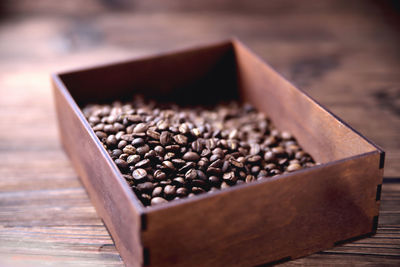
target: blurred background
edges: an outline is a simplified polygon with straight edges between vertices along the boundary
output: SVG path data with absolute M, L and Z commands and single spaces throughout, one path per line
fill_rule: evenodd
M 353 0 L 298 1 L 284 0 L 207 0 L 197 1 L 155 0 L 139 1 L 117 0 L 75 0 L 63 1 L 41 0 L 1 0 L 0 5 L 0 256 L 6 259 L 27 259 L 42 262 L 64 259 L 78 265 L 90 259 L 92 264 L 120 264 L 120 260 L 106 231 L 91 205 L 59 143 L 49 77 L 52 72 L 95 64 L 121 60 L 237 37 L 286 77 L 355 128 L 386 150 L 385 180 L 393 184 L 400 181 L 400 51 L 400 1 L 392 0 L 373 1 Z M 88 231 L 91 242 L 57 236 L 53 233 Z M 400 217 L 385 217 L 379 219 L 390 224 L 400 224 Z M 385 253 L 399 259 L 399 250 Z M 329 263 L 347 256 L 340 254 Z M 97 231 L 101 233 L 100 237 L 92 234 Z M 400 192 L 398 185 L 393 192 Z M 41 238 L 47 241 L 39 243 Z

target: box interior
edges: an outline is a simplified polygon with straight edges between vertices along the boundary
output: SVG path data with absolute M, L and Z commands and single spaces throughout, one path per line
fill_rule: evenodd
M 362 154 L 376 150 L 377 148 L 301 91 L 292 85 L 240 43 L 235 40 L 201 48 L 178 52 L 116 64 L 60 74 L 60 78 L 80 108 L 89 103 L 110 103 L 115 100 L 128 101 L 137 93 L 161 101 L 175 102 L 180 105 L 204 105 L 211 106 L 219 102 L 235 99 L 249 102 L 261 111 L 266 113 L 280 130 L 287 130 L 292 132 L 304 149 L 312 155 L 317 162 L 324 163 Z

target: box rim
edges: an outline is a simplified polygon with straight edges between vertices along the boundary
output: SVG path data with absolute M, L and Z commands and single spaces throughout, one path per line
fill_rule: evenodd
M 145 214 L 156 212 L 159 210 L 168 209 L 168 208 L 186 204 L 187 203 L 200 201 L 203 199 L 211 198 L 218 195 L 218 194 L 227 193 L 234 191 L 238 191 L 250 187 L 254 187 L 264 183 L 269 183 L 275 181 L 275 180 L 288 179 L 295 176 L 300 173 L 305 173 L 324 168 L 328 166 L 336 165 L 338 164 L 356 159 L 365 157 L 379 153 L 378 149 L 373 151 L 371 151 L 337 160 L 324 163 L 303 169 L 298 170 L 294 172 L 281 174 L 261 180 L 257 180 L 253 182 L 249 183 L 242 184 L 238 186 L 234 186 L 221 190 L 216 191 L 212 193 L 205 193 L 189 198 L 188 197 L 171 201 L 154 206 L 145 207 Z
M 342 119 L 336 115 L 328 108 L 324 105 L 319 102 L 315 99 L 312 96 L 299 86 L 296 85 L 279 72 L 276 71 L 276 69 L 263 59 L 245 44 L 238 39 L 233 37 L 232 42 L 233 46 L 238 45 L 243 47 L 249 52 L 259 61 L 266 65 L 281 76 L 282 79 L 284 80 L 299 91 L 306 97 L 316 104 L 318 107 L 320 109 L 327 112 L 327 113 L 343 125 L 355 133 L 360 137 L 379 151 L 384 154 L 385 152 L 380 146 L 376 144 L 368 138 L 361 133 L 355 129 Z
M 265 183 L 279 179 L 287 179 L 300 172 L 305 172 L 346 161 L 376 153 L 381 154 L 381 162 L 379 168 L 383 168 L 383 164 L 385 152 L 381 148 L 341 119 L 299 87 L 295 85 L 278 72 L 269 64 L 256 54 L 238 39 L 234 37 L 226 40 L 182 48 L 175 49 L 159 53 L 130 58 L 125 60 L 114 61 L 110 61 L 103 64 L 94 64 L 90 66 L 63 71 L 51 73 L 51 77 L 59 89 L 69 101 L 74 111 L 82 122 L 91 137 L 100 148 L 101 152 L 107 159 L 107 163 L 112 166 L 113 173 L 117 176 L 123 191 L 128 197 L 141 215 L 156 211 L 162 209 L 166 209 L 173 206 L 177 206 L 194 201 L 199 201 L 202 199 L 215 196 L 222 193 L 226 193 L 235 190 L 240 190 L 249 186 L 256 186 L 261 183 Z M 261 62 L 280 75 L 281 78 L 298 90 L 306 97 L 312 101 L 321 110 L 326 112 L 344 126 L 375 148 L 374 150 L 328 162 L 304 169 L 291 173 L 282 174 L 263 180 L 228 188 L 223 190 L 219 190 L 210 194 L 203 194 L 197 195 L 191 198 L 184 198 L 168 202 L 158 206 L 144 206 L 139 199 L 133 192 L 117 167 L 90 126 L 81 109 L 77 104 L 75 100 L 70 93 L 67 87 L 62 80 L 61 76 L 63 75 L 76 73 L 84 71 L 89 71 L 102 68 L 112 67 L 116 65 L 121 65 L 136 61 L 145 61 L 151 59 L 167 56 L 171 56 L 190 51 L 202 49 L 206 49 L 231 44 L 235 54 L 235 45 L 239 45 L 243 47 Z
M 56 85 L 58 89 L 64 96 L 68 101 L 75 113 L 83 124 L 87 132 L 89 133 L 90 137 L 100 149 L 102 155 L 106 160 L 108 164 L 112 169 L 113 174 L 117 177 L 120 187 L 122 187 L 123 192 L 131 201 L 134 207 L 138 212 L 140 216 L 143 214 L 143 209 L 145 208 L 140 201 L 134 194 L 132 190 L 126 185 L 128 185 L 122 174 L 117 167 L 110 157 L 100 141 L 95 134 L 81 110 L 69 92 L 67 88 L 60 78 L 57 74 L 51 74 L 51 76 Z

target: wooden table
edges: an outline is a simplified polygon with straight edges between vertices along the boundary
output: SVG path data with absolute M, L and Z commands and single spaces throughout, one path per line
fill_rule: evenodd
M 384 0 L 379 5 L 363 1 L 310 1 L 306 4 L 293 1 L 237 1 L 234 5 L 222 0 L 211 6 L 212 0 L 179 5 L 174 1 L 153 1 L 124 6 L 125 1 L 85 1 L 86 6 L 77 1 L 56 2 L 47 0 L 33 1 L 7 1 L 3 4 L 0 25 L 0 266 L 55 266 L 63 265 L 86 266 L 119 266 L 123 263 L 106 229 L 98 216 L 68 159 L 60 147 L 48 74 L 54 71 L 109 61 L 114 61 L 226 38 L 235 35 L 284 75 L 355 128 L 386 150 L 386 163 L 378 230 L 377 235 L 282 264 L 320 266 L 324 264 L 381 265 L 400 265 L 400 31 L 399 14 Z

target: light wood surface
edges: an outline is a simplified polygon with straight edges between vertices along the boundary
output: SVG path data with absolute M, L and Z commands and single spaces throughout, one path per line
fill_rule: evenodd
M 236 35 L 258 54 L 289 79 L 362 133 L 382 147 L 387 153 L 378 231 L 374 237 L 363 239 L 300 259 L 284 263 L 288 266 L 295 265 L 349 264 L 358 265 L 398 265 L 400 261 L 400 140 L 399 96 L 400 88 L 399 19 L 387 8 L 369 3 L 353 1 L 308 1 L 309 5 L 288 1 L 272 1 L 269 5 L 253 1 L 243 9 L 243 3 L 232 6 L 221 1 L 214 9 L 201 4 L 200 13 L 188 4 L 181 8 L 172 1 L 153 8 L 140 4 L 123 11 L 106 12 L 102 5 L 93 1 L 83 7 L 65 4 L 58 6 L 42 0 L 34 7 L 27 1 L 20 1 L 16 6 L 5 8 L 0 23 L 0 244 L 0 264 L 7 266 L 45 266 L 64 265 L 87 266 L 119 266 L 123 265 L 110 237 L 90 202 L 59 142 L 49 78 L 49 72 L 109 61 L 114 61 L 221 39 Z

